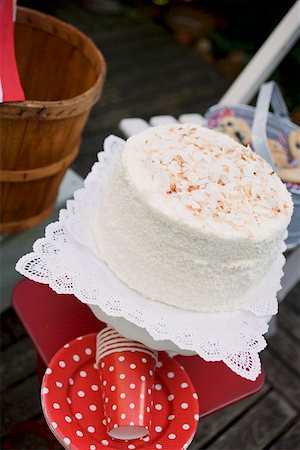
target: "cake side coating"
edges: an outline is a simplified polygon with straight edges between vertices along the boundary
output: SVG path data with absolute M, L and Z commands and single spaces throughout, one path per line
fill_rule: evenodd
M 100 256 L 122 281 L 149 298 L 183 308 L 198 311 L 228 311 L 239 307 L 253 288 L 265 275 L 278 253 L 292 209 L 290 197 L 281 181 L 264 161 L 258 163 L 265 188 L 257 194 L 265 201 L 268 175 L 271 179 L 269 187 L 277 196 L 268 207 L 260 206 L 264 211 L 261 221 L 247 220 L 247 226 L 243 225 L 249 213 L 238 200 L 247 198 L 247 189 L 253 190 L 249 175 L 242 174 L 247 188 L 237 191 L 236 205 L 229 195 L 224 197 L 227 206 L 229 197 L 231 208 L 230 212 L 223 211 L 218 202 L 220 192 L 213 189 L 215 183 L 222 188 L 232 182 L 230 192 L 235 184 L 240 187 L 233 175 L 225 177 L 209 163 L 205 168 L 207 173 L 212 168 L 212 179 L 203 173 L 200 157 L 195 167 L 193 158 L 189 161 L 188 152 L 211 151 L 213 156 L 223 152 L 224 166 L 237 173 L 225 151 L 232 149 L 238 154 L 245 152 L 248 159 L 250 151 L 215 132 L 192 125 L 173 127 L 156 127 L 129 139 L 115 171 L 106 188 L 94 226 Z M 193 150 L 192 143 L 186 144 L 181 134 L 187 134 L 189 139 L 189 131 L 206 140 L 203 150 Z M 239 213 L 232 216 L 242 221 L 231 224 L 223 214 L 231 214 L 232 210 Z M 208 193 L 206 203 L 201 195 L 194 197 L 189 195 L 201 189 Z M 173 138 L 173 144 L 166 143 L 166 134 Z M 157 146 L 157 136 L 162 136 L 162 144 Z M 242 167 L 250 167 L 246 160 L 242 159 Z M 180 139 L 174 139 L 174 127 Z M 189 181 L 189 186 L 183 183 L 181 192 L 181 181 Z M 222 213 L 215 216 L 215 211 Z M 214 149 L 215 144 L 221 148 Z

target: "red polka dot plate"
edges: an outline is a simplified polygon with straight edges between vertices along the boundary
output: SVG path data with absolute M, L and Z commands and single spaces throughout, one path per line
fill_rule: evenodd
M 107 434 L 101 396 L 99 372 L 95 365 L 96 339 L 96 334 L 94 333 L 76 339 L 59 350 L 52 359 L 43 378 L 41 393 L 43 411 L 50 429 L 64 448 L 74 450 L 126 449 L 130 450 L 142 448 L 152 449 L 175 450 L 187 449 L 196 431 L 199 418 L 198 398 L 191 381 L 184 369 L 177 361 L 164 352 L 160 352 L 155 375 L 154 390 L 153 421 L 150 435 L 139 440 L 121 441 L 112 438 Z

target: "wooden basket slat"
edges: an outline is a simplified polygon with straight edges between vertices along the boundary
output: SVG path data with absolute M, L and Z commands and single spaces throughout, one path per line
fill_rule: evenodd
M 26 170 L 0 170 L 0 182 L 27 182 L 40 179 L 49 177 L 63 170 L 66 170 L 77 155 L 79 150 L 79 146 L 76 146 L 75 149 L 64 158 L 50 165 L 34 169 Z
M 36 225 L 48 215 L 54 206 L 60 183 L 68 167 L 78 153 L 81 134 L 91 109 L 101 95 L 106 69 L 105 61 L 101 53 L 89 38 L 75 28 L 53 17 L 25 8 L 18 7 L 15 36 L 17 64 L 27 100 L 20 102 L 12 102 L 0 104 L 0 136 L 1 158 L 0 164 L 1 212 L 0 233 L 15 232 Z

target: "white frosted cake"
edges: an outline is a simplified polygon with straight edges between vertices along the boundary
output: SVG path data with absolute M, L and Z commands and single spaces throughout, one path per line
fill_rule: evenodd
M 246 301 L 254 287 L 264 278 L 280 251 L 280 247 L 292 214 L 292 201 L 286 187 L 268 164 L 249 149 L 220 133 L 191 124 L 153 127 L 128 139 L 115 170 L 104 191 L 94 225 L 94 231 L 100 257 L 122 281 L 150 299 L 185 309 L 208 312 L 229 311 L 238 308 Z

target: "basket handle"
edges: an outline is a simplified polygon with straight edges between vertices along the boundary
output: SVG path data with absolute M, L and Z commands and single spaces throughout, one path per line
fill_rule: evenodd
M 252 141 L 255 152 L 268 162 L 272 167 L 275 172 L 276 167 L 269 149 L 266 132 L 268 115 L 270 106 L 272 106 L 274 115 L 280 118 L 285 118 L 289 119 L 289 114 L 284 100 L 278 86 L 274 81 L 271 81 L 262 85 L 259 92 L 257 101 L 252 128 Z

